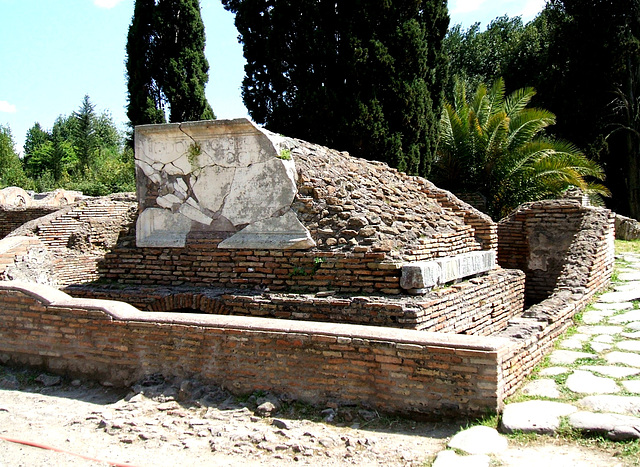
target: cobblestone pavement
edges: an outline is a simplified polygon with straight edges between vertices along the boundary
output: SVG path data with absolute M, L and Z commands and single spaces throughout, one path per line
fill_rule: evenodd
M 499 430 L 503 433 L 523 432 L 555 435 L 560 431 L 573 430 L 585 436 L 598 436 L 615 441 L 640 440 L 640 254 L 625 253 L 617 256 L 617 275 L 612 282 L 612 290 L 601 295 L 583 314 L 574 332 L 570 332 L 560 340 L 546 362 L 536 368 L 529 382 L 524 385 L 513 398 L 514 402 L 507 404 L 502 415 Z M 498 456 L 504 449 L 505 441 L 497 431 L 478 426 L 457 434 L 448 445 L 471 455 L 461 456 L 450 450 L 441 451 L 434 466 L 471 465 L 489 465 L 489 455 Z

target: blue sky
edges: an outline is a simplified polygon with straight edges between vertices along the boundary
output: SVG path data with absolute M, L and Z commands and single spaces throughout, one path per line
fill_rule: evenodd
M 89 95 L 98 112 L 108 111 L 121 129 L 125 129 L 126 117 L 125 46 L 127 33 L 133 11 L 134 0 L 0 0 L 0 124 L 10 126 L 17 149 L 21 153 L 26 131 L 37 122 L 49 130 L 59 115 L 67 115 L 78 108 L 85 94 Z M 235 118 L 249 116 L 242 102 L 240 89 L 244 63 L 241 46 L 237 42 L 237 32 L 233 24 L 233 15 L 223 9 L 219 0 L 200 0 L 207 38 L 206 53 L 210 66 L 210 76 L 206 94 L 218 118 Z M 451 24 L 462 24 L 465 28 L 477 21 L 484 27 L 493 19 L 501 15 L 522 16 L 525 22 L 531 20 L 543 7 L 546 0 L 449 0 Z

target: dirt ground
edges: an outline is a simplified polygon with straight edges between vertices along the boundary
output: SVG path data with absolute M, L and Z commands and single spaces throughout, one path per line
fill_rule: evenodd
M 24 369 L 11 369 L 0 365 L 0 467 L 17 466 L 81 466 L 104 465 L 160 466 L 289 465 L 340 466 L 345 465 L 428 466 L 461 426 L 455 423 L 426 423 L 381 416 L 376 412 L 356 407 L 337 407 L 317 408 L 278 399 L 267 394 L 255 394 L 245 399 L 235 398 L 222 389 L 203 386 L 193 381 L 167 382 L 157 376 L 126 390 L 105 387 L 93 382 L 65 379 Z M 596 448 L 547 437 L 536 437 L 524 444 L 512 439 L 508 450 L 493 459 L 493 465 L 518 466 L 558 466 L 631 465 L 628 459 L 619 458 L 615 447 Z M 33 446 L 33 444 L 56 449 L 64 452 Z

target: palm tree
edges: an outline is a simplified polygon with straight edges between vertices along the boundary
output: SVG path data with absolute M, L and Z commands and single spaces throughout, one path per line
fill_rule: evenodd
M 532 88 L 520 89 L 505 97 L 505 88 L 503 80 L 499 78 L 490 89 L 485 84 L 480 84 L 471 99 L 467 99 L 465 85 L 458 80 L 455 85 L 454 103 L 445 102 L 440 124 L 438 145 L 433 175 L 434 181 L 444 188 L 458 192 L 479 192 L 487 199 L 487 212 L 493 217 L 499 219 L 524 202 L 557 197 L 569 188 L 576 186 L 592 196 L 609 195 L 608 190 L 602 185 L 585 179 L 589 177 L 598 180 L 604 180 L 603 168 L 587 158 L 571 143 L 543 136 L 544 129 L 555 123 L 555 115 L 545 109 L 527 108 L 535 92 Z

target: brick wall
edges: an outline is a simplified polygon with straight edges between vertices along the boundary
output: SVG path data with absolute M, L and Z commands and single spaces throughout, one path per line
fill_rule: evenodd
M 136 203 L 133 195 L 118 194 L 105 197 L 86 199 L 71 206 L 67 206 L 45 216 L 30 221 L 12 232 L 8 238 L 23 236 L 37 237 L 50 254 L 50 262 L 48 266 L 55 283 L 62 285 L 92 281 L 98 279 L 97 263 L 116 242 L 122 230 L 128 226 L 136 209 Z
M 498 262 L 502 267 L 522 269 L 526 275 L 526 303 L 537 303 L 550 296 L 558 285 L 567 288 L 585 287 L 589 289 L 599 289 L 602 284 L 596 283 L 601 280 L 608 281 L 613 267 L 613 256 L 607 246 L 610 242 L 613 248 L 613 233 L 614 214 L 607 210 L 591 207 L 586 207 L 575 201 L 565 200 L 555 200 L 524 204 L 498 224 Z M 589 273 L 589 278 L 575 276 L 581 269 L 572 266 L 580 262 Z
M 14 230 L 26 223 L 32 220 L 40 218 L 60 209 L 59 207 L 41 206 L 29 207 L 21 209 L 4 209 L 0 208 L 0 239 L 8 235 Z
M 502 366 L 500 357 L 511 342 L 507 339 L 444 334 L 364 326 L 240 317 L 165 313 L 143 313 L 124 303 L 70 298 L 66 294 L 46 286 L 1 282 L 0 287 L 0 362 L 41 366 L 58 373 L 90 375 L 101 381 L 124 386 L 146 374 L 159 372 L 169 376 L 194 377 L 222 385 L 236 394 L 248 393 L 258 389 L 288 394 L 295 399 L 315 404 L 333 402 L 368 406 L 387 413 L 416 414 L 430 418 L 478 416 L 501 407 L 499 373 Z
M 528 266 L 526 285 L 527 295 L 532 285 L 531 298 L 544 299 L 526 310 L 521 317 L 512 320 L 507 328 L 495 335 L 513 340 L 512 348 L 503 348 L 501 378 L 504 397 L 513 394 L 522 380 L 544 357 L 553 347 L 554 340 L 573 324 L 573 316 L 585 308 L 596 294 L 608 286 L 613 271 L 614 255 L 615 215 L 607 209 L 582 206 L 578 201 L 545 201 L 523 205 L 514 213 L 499 224 L 500 243 L 498 250 L 500 264 Z M 545 274 L 556 280 L 553 284 Z M 562 264 L 556 261 L 562 257 Z M 545 255 L 551 256 L 547 262 Z
M 524 274 L 517 270 L 505 270 L 499 269 L 482 276 L 444 288 L 437 289 L 424 296 L 399 298 L 376 296 L 289 294 L 265 293 L 242 293 L 236 290 L 184 288 L 172 288 L 148 286 L 136 287 L 117 287 L 106 285 L 74 286 L 67 287 L 65 291 L 76 297 L 118 300 L 131 304 L 142 310 L 162 312 L 187 309 L 203 313 L 227 315 L 268 317 L 273 318 L 384 326 L 438 332 L 489 335 L 504 329 L 511 318 L 523 311 Z

